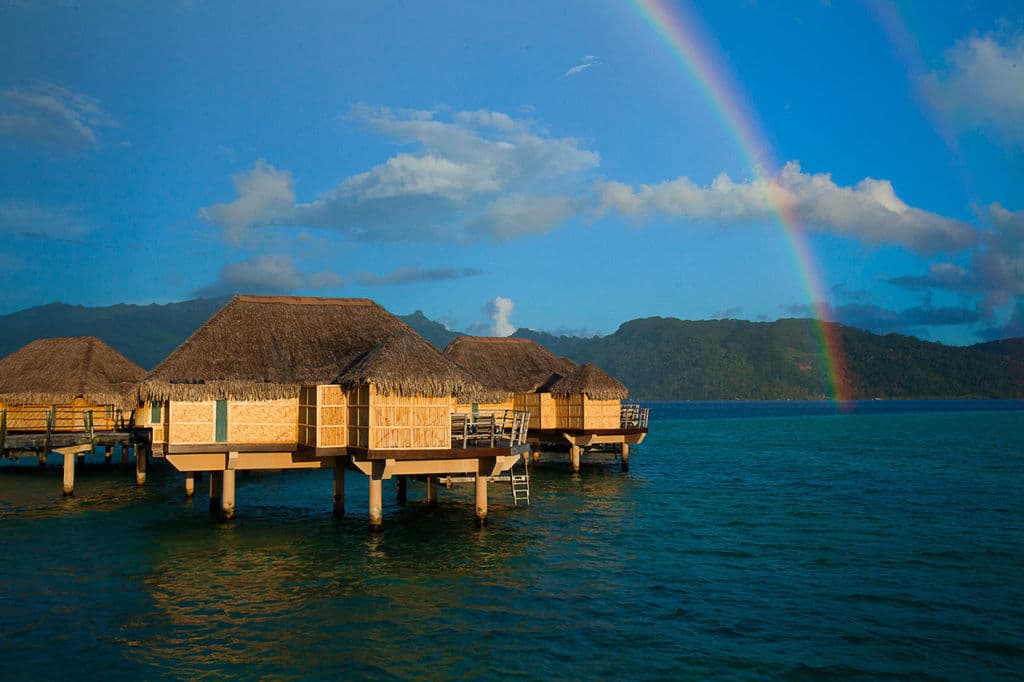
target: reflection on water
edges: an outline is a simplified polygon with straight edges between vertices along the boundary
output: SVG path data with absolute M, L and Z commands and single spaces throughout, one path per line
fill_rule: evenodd
M 385 484 L 383 534 L 368 532 L 366 478 L 348 476 L 346 497 L 351 516 L 337 521 L 331 514 L 332 471 L 323 470 L 238 476 L 238 519 L 226 525 L 210 520 L 203 495 L 185 501 L 180 474 L 157 466 L 142 490 L 116 472 L 87 474 L 79 496 L 66 503 L 59 498 L 59 472 L 0 474 L 0 539 L 6 560 L 0 591 L 0 679 L 79 676 L 109 679 L 300 679 L 338 677 L 395 679 L 564 676 L 589 679 L 741 677 L 968 678 L 1016 678 L 1024 665 L 1024 589 L 1019 572 L 1024 560 L 1024 470 L 1018 443 L 1024 442 L 1024 419 L 1006 412 L 782 415 L 762 413 L 690 418 L 683 407 L 663 407 L 647 441 L 633 450 L 631 472 L 623 475 L 614 464 L 588 465 L 572 476 L 564 459 L 532 469 L 532 506 L 514 509 L 509 493 L 492 484 L 490 526 L 474 529 L 472 485 L 441 490 L 439 507 L 424 505 L 422 484 L 410 485 L 408 506 L 397 506 L 391 484 Z

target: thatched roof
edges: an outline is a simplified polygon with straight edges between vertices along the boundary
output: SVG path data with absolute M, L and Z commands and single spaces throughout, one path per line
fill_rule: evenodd
M 388 337 L 353 363 L 336 379 L 336 383 L 345 388 L 371 383 L 384 394 L 415 395 L 438 397 L 456 395 L 465 402 L 485 402 L 489 396 L 482 386 L 465 370 L 453 362 L 423 338 L 412 332 L 407 332 Z
M 367 361 L 371 352 L 390 337 L 416 333 L 374 302 L 367 299 L 353 299 L 277 296 L 236 296 L 150 373 L 141 384 L 139 394 L 143 400 L 275 399 L 296 397 L 301 386 L 332 383 L 356 364 Z M 411 362 L 404 373 L 395 366 L 387 381 L 389 389 L 407 393 L 429 384 Z M 405 344 L 405 358 L 418 357 L 412 344 Z M 392 351 L 380 351 L 387 359 L 401 355 L 396 344 Z M 440 386 L 446 382 L 439 380 L 433 385 Z
M 466 369 L 488 390 L 507 393 L 547 392 L 554 383 L 571 373 L 576 367 L 572 361 L 556 356 L 539 344 L 529 339 L 462 336 L 454 340 L 444 351 L 447 356 Z
M 559 398 L 583 394 L 593 400 L 620 400 L 628 397 L 628 389 L 621 383 L 603 371 L 590 363 L 586 363 L 553 385 L 550 391 L 554 397 Z
M 129 360 L 98 338 L 89 336 L 40 339 L 32 342 L 0 360 L 0 402 L 14 405 L 37 404 L 69 404 L 76 398 L 82 398 L 94 405 L 114 405 L 118 407 L 128 407 L 129 397 L 136 383 L 145 374 L 145 370 Z

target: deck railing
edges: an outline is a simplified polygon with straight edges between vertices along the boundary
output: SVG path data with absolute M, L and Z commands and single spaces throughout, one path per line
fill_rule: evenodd
M 507 410 L 496 410 L 494 411 L 480 411 L 476 413 L 454 413 L 451 418 L 452 448 L 515 446 L 525 443 L 531 414 L 527 411 Z
M 0 410 L 0 430 L 6 433 L 87 433 L 91 435 L 96 431 L 112 431 L 127 428 L 129 422 L 121 410 L 110 405 L 78 407 L 52 405 L 47 407 L 37 406 L 9 406 Z
M 648 429 L 649 407 L 643 407 L 635 403 L 623 403 L 621 407 L 620 418 L 620 424 L 622 429 Z

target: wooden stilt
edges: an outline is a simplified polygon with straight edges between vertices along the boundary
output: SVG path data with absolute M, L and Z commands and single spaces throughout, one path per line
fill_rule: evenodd
M 371 475 L 369 479 L 369 517 L 370 529 L 376 532 L 381 530 L 382 526 L 382 479 L 375 475 Z
M 487 492 L 488 480 L 488 476 L 494 465 L 487 460 L 481 459 L 478 462 L 478 467 L 475 485 L 475 508 L 476 524 L 479 528 L 487 524 L 488 506 Z
M 335 516 L 343 516 L 345 512 L 345 465 L 339 458 L 335 458 L 335 464 L 333 482 L 333 512 Z
M 405 504 L 407 501 L 407 480 L 405 476 L 395 476 L 396 496 L 396 500 L 398 504 Z
M 84 465 L 85 463 L 86 458 L 86 454 L 83 452 L 77 454 L 77 463 L 80 465 Z
M 38 459 L 38 467 L 45 467 L 47 462 L 47 456 L 45 451 L 38 447 L 36 451 Z
M 538 449 L 534 449 L 532 453 L 533 462 L 535 463 L 539 462 L 540 456 L 539 447 L 539 443 L 538 445 Z
M 235 475 L 236 473 L 234 469 L 227 469 L 221 472 L 222 482 L 221 515 L 222 520 L 229 520 L 233 518 L 235 513 L 235 494 L 236 490 L 235 483 Z
M 209 488 L 210 492 L 209 509 L 210 513 L 215 513 L 220 509 L 221 503 L 221 498 L 222 476 L 220 471 L 211 471 L 209 475 Z
M 104 463 L 109 466 L 112 462 L 113 452 L 115 445 L 111 444 L 106 446 L 104 450 Z
M 426 480 L 426 501 L 432 506 L 437 506 L 438 502 L 438 497 L 437 478 L 434 476 L 428 476 Z
M 129 452 L 130 448 L 127 443 L 121 443 L 121 461 L 122 465 L 128 465 L 129 461 Z
M 621 468 L 622 472 L 629 472 L 629 443 L 623 443 L 621 447 Z
M 195 493 L 195 472 L 185 472 L 185 494 L 186 498 L 192 498 Z
M 146 479 L 147 457 L 148 453 L 145 447 L 141 445 L 136 445 L 136 486 L 144 486 Z
M 580 469 L 581 447 L 572 443 L 570 450 L 571 468 L 572 473 L 579 473 Z
M 65 497 L 72 496 L 74 492 L 75 466 L 76 456 L 73 454 L 63 454 L 63 494 Z

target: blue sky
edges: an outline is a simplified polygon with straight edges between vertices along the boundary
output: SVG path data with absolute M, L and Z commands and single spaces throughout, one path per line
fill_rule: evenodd
M 763 135 L 761 150 L 744 149 L 716 103 L 631 2 L 116 2 L 7 2 L 0 10 L 0 314 L 54 301 L 88 305 L 166 302 L 233 291 L 371 297 L 400 315 L 418 309 L 456 329 L 503 335 L 520 326 L 563 333 L 610 333 L 626 320 L 650 315 L 761 320 L 807 315 L 818 297 L 838 322 L 957 344 L 1024 335 L 1024 7 L 1018 2 L 753 2 L 659 3 L 707 41 L 702 55 L 729 77 Z M 810 290 L 773 205 L 797 216 L 821 281 Z M 772 161 L 752 167 L 749 153 Z

